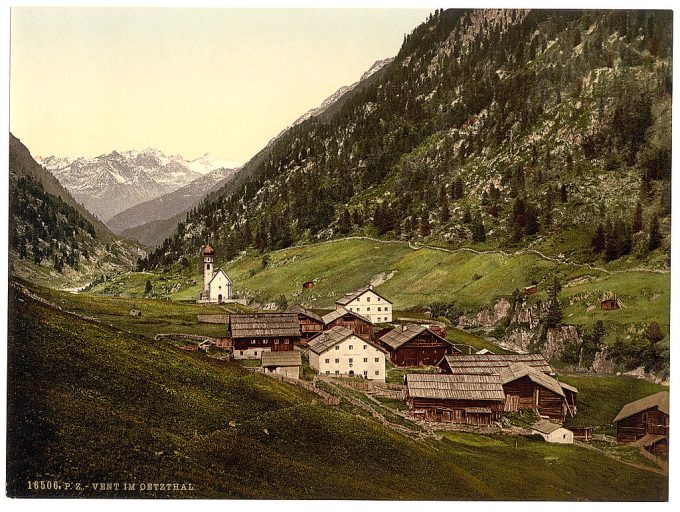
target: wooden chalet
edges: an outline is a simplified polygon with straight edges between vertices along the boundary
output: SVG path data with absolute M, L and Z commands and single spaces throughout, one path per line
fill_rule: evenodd
M 300 328 L 301 337 L 306 340 L 316 335 L 324 330 L 324 323 L 322 318 L 311 311 L 299 305 L 291 306 L 287 311 L 287 313 L 293 313 L 297 315 Z
M 668 391 L 662 391 L 625 405 L 613 420 L 617 427 L 617 442 L 636 445 L 653 452 L 668 453 L 669 433 L 669 405 L 670 399 Z
M 372 337 L 372 322 L 366 317 L 341 307 L 321 317 L 324 325 L 324 330 L 329 330 L 337 326 L 345 327 L 360 336 L 368 337 Z
M 379 338 L 379 342 L 389 353 L 391 362 L 397 366 L 412 366 L 435 365 L 447 355 L 460 352 L 451 342 L 424 326 L 410 323 L 394 328 Z
M 300 342 L 300 327 L 297 315 L 293 313 L 287 313 L 273 314 L 260 313 L 256 314 L 238 314 L 230 315 L 229 322 L 233 347 L 233 354 L 235 358 L 261 358 L 262 352 L 267 350 L 276 351 L 290 351 L 294 349 L 294 344 Z
M 506 396 L 504 408 L 504 412 L 514 412 L 524 409 L 531 409 L 536 411 L 539 416 L 555 420 L 563 421 L 567 414 L 574 416 L 576 412 L 575 396 L 578 390 L 574 387 L 561 384 L 558 380 L 522 362 L 514 363 L 500 371 L 499 376 Z M 563 386 L 568 386 L 570 401 Z
M 499 375 L 453 375 L 431 374 L 407 374 L 405 378 L 406 388 L 406 399 L 410 414 L 421 419 L 428 421 L 459 423 L 474 425 L 489 425 L 501 417 L 505 401 L 505 396 Z
M 524 289 L 524 294 L 527 295 L 532 295 L 537 293 L 537 285 L 529 285 L 531 286 L 526 286 Z
M 444 373 L 455 374 L 480 374 L 497 373 L 515 363 L 523 363 L 545 374 L 554 374 L 553 370 L 545 359 L 543 355 L 539 354 L 495 354 L 489 352 L 468 355 L 456 354 L 446 356 L 437 364 Z
M 300 369 L 302 363 L 300 350 L 293 350 L 291 351 L 267 351 L 262 353 L 262 367 L 266 373 L 274 373 L 288 378 L 299 379 Z

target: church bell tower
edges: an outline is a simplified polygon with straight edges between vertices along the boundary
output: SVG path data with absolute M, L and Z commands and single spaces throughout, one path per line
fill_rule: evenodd
M 209 284 L 213 277 L 214 271 L 214 249 L 208 244 L 204 247 L 203 256 L 203 264 L 204 286 L 204 291 L 209 292 Z

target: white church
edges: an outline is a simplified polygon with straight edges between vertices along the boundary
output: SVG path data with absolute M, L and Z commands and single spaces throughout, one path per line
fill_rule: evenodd
M 197 302 L 200 303 L 219 303 L 231 301 L 233 292 L 232 281 L 221 268 L 215 268 L 215 251 L 208 243 L 203 251 L 203 278 L 204 284 L 203 289 L 200 293 Z

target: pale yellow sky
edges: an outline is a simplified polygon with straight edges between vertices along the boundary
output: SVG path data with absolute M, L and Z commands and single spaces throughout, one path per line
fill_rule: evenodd
M 226 159 L 244 162 L 300 115 L 319 104 L 341 86 L 355 82 L 376 60 L 396 55 L 405 35 L 426 18 L 430 10 L 416 9 L 258 9 L 48 8 L 16 7 L 11 10 L 10 129 L 35 155 L 92 156 L 116 150 L 142 149 L 151 146 L 170 154 L 179 153 L 190 159 L 209 152 Z

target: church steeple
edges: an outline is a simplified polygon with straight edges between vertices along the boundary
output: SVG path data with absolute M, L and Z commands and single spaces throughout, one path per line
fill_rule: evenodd
M 208 243 L 203 250 L 203 263 L 204 285 L 204 291 L 209 292 L 209 284 L 213 277 L 214 271 L 214 249 Z

